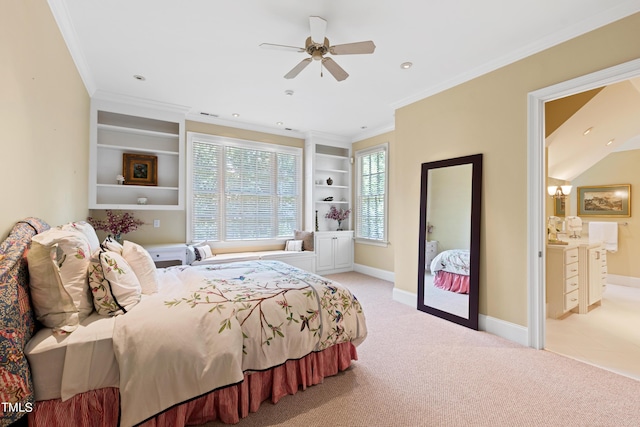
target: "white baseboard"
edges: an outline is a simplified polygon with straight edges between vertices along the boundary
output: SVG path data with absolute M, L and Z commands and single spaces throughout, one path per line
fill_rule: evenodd
M 479 317 L 479 330 L 487 332 L 525 346 L 529 346 L 528 341 L 528 328 L 495 318 L 480 314 Z M 396 301 L 417 309 L 417 295 L 418 294 L 395 288 L 394 287 L 392 299 Z
M 354 271 L 374 277 L 394 283 L 395 281 L 395 274 L 392 272 L 364 265 L 358 264 L 354 264 Z
M 637 288 L 640 288 L 640 278 L 627 276 L 623 276 L 608 274 L 607 277 L 607 283 L 615 285 L 625 286 Z

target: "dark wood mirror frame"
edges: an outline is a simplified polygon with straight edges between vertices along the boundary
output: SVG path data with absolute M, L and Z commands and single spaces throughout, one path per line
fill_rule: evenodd
M 417 309 L 472 329 L 478 330 L 479 277 L 480 251 L 481 205 L 482 181 L 482 154 L 467 156 L 425 163 L 422 164 L 421 183 L 419 250 L 418 287 Z M 454 166 L 458 166 L 472 164 L 471 201 L 470 234 L 469 275 L 469 308 L 468 319 L 430 306 L 425 303 L 425 272 L 427 229 L 427 204 L 428 196 L 427 192 L 429 187 L 428 179 L 430 170 Z

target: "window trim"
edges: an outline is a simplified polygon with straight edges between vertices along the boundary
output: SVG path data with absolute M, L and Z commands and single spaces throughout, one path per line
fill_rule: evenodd
M 200 242 L 193 240 L 192 232 L 193 188 L 192 176 L 193 170 L 192 158 L 193 154 L 193 140 L 228 146 L 250 148 L 277 153 L 286 153 L 296 155 L 296 164 L 299 174 L 299 178 L 296 183 L 298 195 L 297 208 L 298 212 L 295 229 L 300 230 L 304 214 L 303 209 L 303 181 L 304 177 L 303 164 L 303 149 L 299 147 L 249 140 L 192 132 L 187 132 L 186 169 L 186 186 L 185 190 L 186 242 L 191 243 Z M 215 248 L 231 248 L 271 246 L 284 244 L 289 237 L 281 238 L 249 239 L 246 240 L 212 241 L 209 243 Z
M 355 223 L 355 239 L 356 243 L 365 244 L 375 246 L 387 247 L 390 243 L 388 238 L 389 228 L 389 152 L 389 143 L 385 142 L 371 147 L 364 148 L 355 152 L 355 167 L 356 171 L 355 190 L 354 194 L 355 198 L 355 207 L 356 209 L 354 217 Z M 359 225 L 358 221 L 360 206 L 360 198 L 362 174 L 360 158 L 364 156 L 379 151 L 385 151 L 385 183 L 384 206 L 384 231 L 382 239 L 374 239 L 358 236 Z

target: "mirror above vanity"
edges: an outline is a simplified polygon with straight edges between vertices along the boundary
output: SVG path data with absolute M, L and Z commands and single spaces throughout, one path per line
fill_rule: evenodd
M 421 186 L 418 287 L 417 309 L 473 329 L 478 329 L 481 194 L 482 184 L 482 154 L 422 163 Z

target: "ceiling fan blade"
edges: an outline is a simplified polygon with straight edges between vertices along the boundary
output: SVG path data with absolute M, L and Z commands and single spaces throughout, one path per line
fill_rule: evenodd
M 306 67 L 311 63 L 312 59 L 310 58 L 305 58 L 284 76 L 284 78 L 289 79 L 291 79 L 295 77 Z
M 325 38 L 327 23 L 327 21 L 320 17 L 316 16 L 312 16 L 309 18 L 310 22 L 310 28 L 311 38 L 314 43 L 319 44 L 323 44 Z
M 369 54 L 373 53 L 376 47 L 373 41 L 363 41 L 361 42 L 350 43 L 332 46 L 329 48 L 329 52 L 334 55 L 355 54 Z
M 291 46 L 275 44 L 267 43 L 261 43 L 259 46 L 262 48 L 291 51 L 301 52 L 305 52 L 305 49 L 300 47 Z
M 332 74 L 337 81 L 343 81 L 350 75 L 334 61 L 330 58 L 323 58 L 322 61 L 323 66 Z

